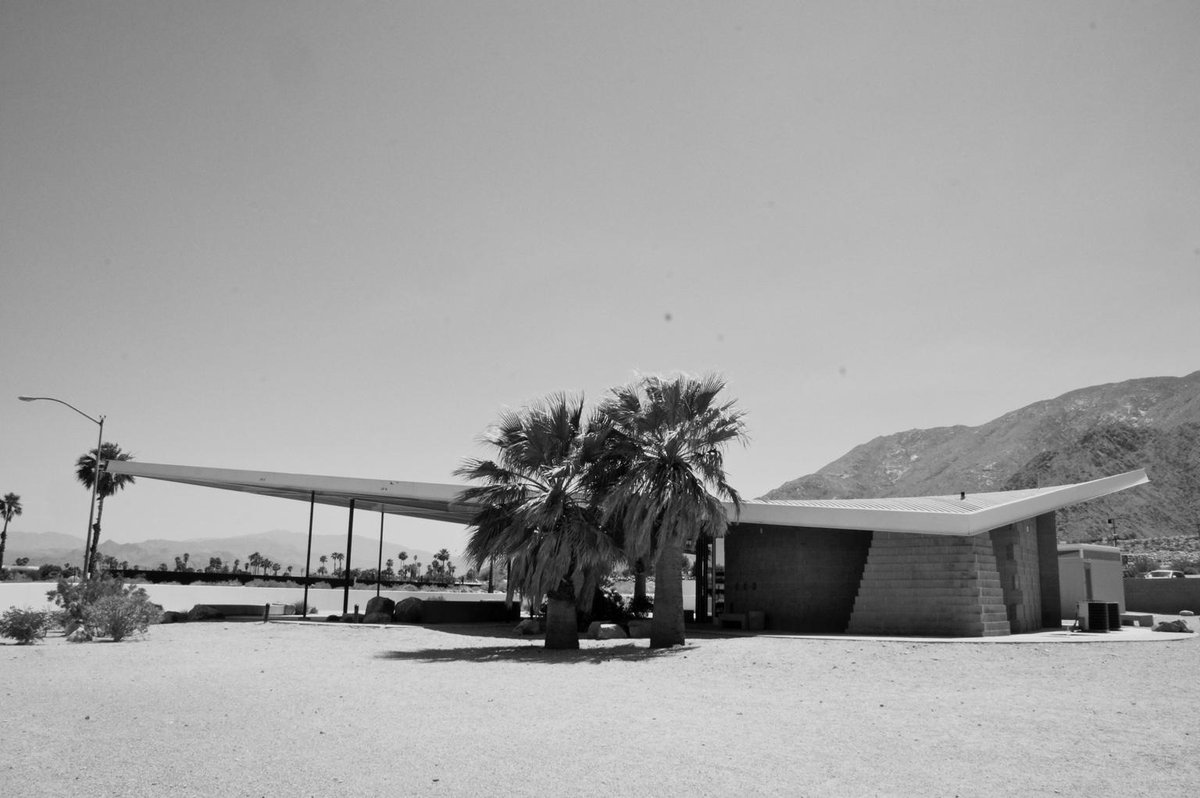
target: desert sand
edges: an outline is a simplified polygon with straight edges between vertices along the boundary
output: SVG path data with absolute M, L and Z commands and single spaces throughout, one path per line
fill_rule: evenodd
M 673 651 L 650 651 L 645 641 L 584 641 L 580 652 L 550 652 L 500 626 L 376 627 L 313 623 L 214 622 L 159 626 L 132 642 L 71 644 L 56 635 L 35 646 L 0 646 L 2 685 L 0 792 L 6 795 L 208 796 L 429 795 L 454 796 L 673 795 L 1184 795 L 1200 778 L 1200 721 L 1194 697 L 1200 646 L 1194 636 L 1161 640 L 1006 644 L 827 639 L 778 636 L 702 636 Z

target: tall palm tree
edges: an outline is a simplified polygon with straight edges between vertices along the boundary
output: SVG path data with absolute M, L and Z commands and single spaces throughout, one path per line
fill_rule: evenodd
M 463 490 L 459 500 L 481 505 L 469 526 L 470 536 L 465 553 L 479 567 L 492 556 L 512 561 L 508 588 L 510 597 L 515 587 L 532 600 L 548 599 L 545 648 L 579 648 L 576 608 L 588 609 L 596 587 L 620 553 L 600 523 L 599 494 L 594 489 L 589 469 L 603 449 L 605 425 L 584 417 L 583 399 L 558 393 L 518 411 L 505 412 L 482 440 L 496 450 L 496 460 L 468 459 L 454 474 L 481 484 Z
M 21 515 L 23 510 L 19 495 L 9 492 L 0 501 L 0 514 L 3 518 L 3 528 L 0 532 L 0 568 L 3 567 L 8 525 L 13 518 Z
M 699 378 L 683 375 L 669 377 L 649 376 L 632 385 L 614 389 L 600 407 L 615 429 L 609 456 L 619 477 L 605 498 L 605 518 L 622 532 L 622 544 L 628 558 L 654 563 L 655 599 L 651 633 L 651 648 L 681 645 L 685 642 L 680 563 L 684 546 L 701 536 L 711 538 L 723 535 L 728 524 L 722 498 L 740 509 L 740 495 L 727 483 L 722 452 L 730 442 L 745 442 L 744 414 L 732 401 L 722 402 L 717 399 L 726 382 L 715 374 Z
M 90 492 L 95 482 L 98 501 L 96 517 L 91 534 L 90 546 L 85 552 L 85 572 L 90 575 L 95 569 L 96 554 L 101 528 L 101 520 L 105 499 L 128 486 L 134 484 L 134 477 L 127 475 L 113 475 L 102 468 L 97 482 L 97 460 L 104 461 L 114 460 L 125 461 L 134 459 L 134 454 L 122 451 L 119 445 L 109 442 L 104 442 L 98 451 L 94 449 L 79 457 L 76 463 L 76 477 Z

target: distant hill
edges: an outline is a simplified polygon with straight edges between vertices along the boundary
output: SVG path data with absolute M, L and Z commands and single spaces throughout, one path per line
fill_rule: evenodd
M 166 540 L 150 540 L 137 543 L 119 543 L 102 538 L 99 547 L 101 553 L 136 566 L 153 569 L 163 562 L 173 569 L 175 557 L 188 553 L 190 566 L 200 569 L 207 565 L 211 557 L 219 557 L 228 565 L 239 559 L 244 563 L 251 553 L 257 552 L 284 566 L 293 565 L 296 572 L 303 572 L 307 543 L 306 534 L 281 530 L 225 538 L 207 538 L 178 541 Z M 32 564 L 78 562 L 82 559 L 82 534 L 78 537 L 52 532 L 35 533 L 10 531 L 5 560 L 9 563 L 19 557 L 29 557 Z M 353 541 L 353 568 L 374 568 L 378 558 L 379 538 L 355 534 Z M 319 566 L 318 557 L 336 552 L 346 553 L 346 537 L 337 535 L 313 535 L 313 571 Z M 410 565 L 415 557 L 423 564 L 432 561 L 433 552 L 393 544 L 385 540 L 383 559 L 395 558 L 399 550 L 407 550 Z M 455 556 L 452 560 L 461 574 L 467 571 Z M 326 565 L 332 569 L 332 561 Z
M 1084 388 L 1016 410 L 977 427 L 958 426 L 908 431 L 880 437 L 858 447 L 813 474 L 794 479 L 765 494 L 766 499 L 887 497 L 955 494 L 961 491 L 991 491 L 1078 482 L 1144 467 L 1152 483 L 1064 511 L 1059 518 L 1061 540 L 1095 540 L 1114 534 L 1106 519 L 1114 518 L 1116 536 L 1137 538 L 1200 534 L 1200 370 L 1187 376 L 1146 378 Z

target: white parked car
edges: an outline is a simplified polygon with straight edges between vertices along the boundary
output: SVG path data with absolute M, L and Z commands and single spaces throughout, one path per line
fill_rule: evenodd
M 1145 578 L 1149 579 L 1172 578 L 1183 578 L 1186 576 L 1182 571 L 1174 570 L 1161 569 L 1152 571 L 1145 574 Z

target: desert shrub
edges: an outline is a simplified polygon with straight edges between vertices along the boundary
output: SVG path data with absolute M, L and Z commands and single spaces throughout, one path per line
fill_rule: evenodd
M 47 595 L 61 610 L 59 619 L 68 635 L 84 623 L 87 608 L 102 599 L 111 596 L 133 596 L 139 600 L 148 602 L 148 595 L 143 588 L 125 585 L 122 579 L 103 574 L 97 577 L 73 581 L 62 578 L 58 580 L 55 590 L 49 591 Z
M 631 598 L 627 606 L 628 612 L 631 618 L 643 619 L 647 617 L 652 613 L 654 603 L 652 599 L 644 595 L 643 596 Z
M 54 564 L 43 564 L 39 569 L 37 578 L 40 580 L 46 580 L 52 578 L 56 578 L 60 576 L 62 572 L 61 566 Z
M 305 615 L 305 602 L 303 598 L 299 598 L 293 604 L 293 613 L 299 615 Z M 310 601 L 307 606 L 308 615 L 315 614 L 318 610 Z
M 85 606 L 83 613 L 83 623 L 88 632 L 94 636 L 108 637 L 117 642 L 134 633 L 144 633 L 150 624 L 156 620 L 161 613 L 161 608 L 148 601 L 145 591 L 131 591 L 127 593 L 106 595 Z
M 48 612 L 23 608 L 12 607 L 0 617 L 0 636 L 13 639 L 22 645 L 31 644 L 37 640 L 44 638 L 52 620 Z

